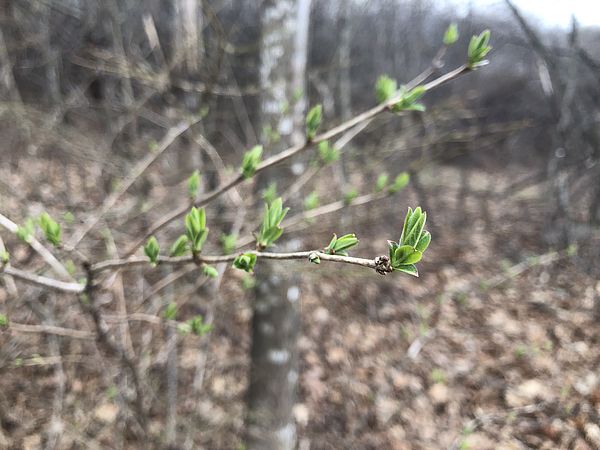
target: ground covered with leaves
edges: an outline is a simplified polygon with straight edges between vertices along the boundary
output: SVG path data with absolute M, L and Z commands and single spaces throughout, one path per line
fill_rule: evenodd
M 450 168 L 424 173 L 433 239 L 426 259 L 420 264 L 420 279 L 398 274 L 382 276 L 361 268 L 287 262 L 284 270 L 301 272 L 300 300 L 302 317 L 300 397 L 295 409 L 300 449 L 596 449 L 600 449 L 600 282 L 585 270 L 585 261 L 575 248 L 551 250 L 543 242 L 544 215 L 538 188 L 507 197 L 500 193 L 510 179 L 488 173 L 474 173 L 468 190 L 458 189 L 460 173 Z M 20 332 L 9 327 L 0 331 L 0 449 L 40 449 L 53 437 L 60 439 L 57 448 L 140 448 L 123 410 L 119 391 L 122 373 L 115 360 L 110 368 L 92 340 Z M 229 272 L 215 301 L 214 330 L 204 337 L 187 336 L 178 339 L 178 431 L 182 448 L 242 449 L 252 295 L 244 289 L 241 272 Z M 354 209 L 349 219 L 330 218 L 316 223 L 305 239 L 306 246 L 326 245 L 331 228 L 350 227 L 363 239 L 355 254 L 365 256 L 385 251 L 387 239 L 396 239 L 406 207 L 422 200 L 410 189 L 400 203 L 396 198 Z M 158 443 L 165 430 L 165 386 L 168 340 L 163 326 L 133 319 L 129 331 L 139 354 L 150 393 L 149 430 Z M 63 312 L 70 328 L 90 328 L 74 305 L 38 293 L 10 317 L 21 323 L 36 323 L 31 307 L 36 302 Z M 206 293 L 175 292 L 183 314 L 206 313 Z M 161 307 L 145 304 L 145 315 Z M 7 301 L 7 292 L 0 288 L 0 304 Z M 121 326 L 116 319 L 110 325 L 117 334 Z M 27 251 L 13 256 L 26 262 Z M 495 176 L 495 183 L 477 181 Z

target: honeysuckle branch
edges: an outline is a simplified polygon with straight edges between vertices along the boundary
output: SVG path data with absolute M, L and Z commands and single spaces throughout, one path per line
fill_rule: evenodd
M 297 144 L 261 162 L 256 168 L 254 175 L 291 158 L 319 143 L 333 138 L 365 122 L 390 109 L 403 98 L 401 93 L 393 96 L 388 100 L 368 110 L 363 112 L 323 133 L 317 135 L 303 143 Z M 183 205 L 163 217 L 151 225 L 148 231 L 126 251 L 125 256 L 131 256 L 147 241 L 148 237 L 158 232 L 174 220 L 181 217 L 187 213 L 190 205 Z M 201 207 L 206 205 L 230 189 L 241 183 L 246 179 L 241 173 L 230 180 L 222 184 L 195 202 L 194 206 Z M 457 68 L 424 85 L 422 89 L 426 92 L 434 89 L 473 70 L 464 63 Z
M 271 260 L 290 260 L 307 259 L 313 253 L 320 257 L 321 260 L 345 263 L 371 268 L 375 268 L 375 261 L 370 259 L 325 254 L 318 250 L 286 253 L 264 252 L 256 251 L 238 252 L 226 255 L 207 255 L 171 257 L 161 256 L 157 257 L 157 264 L 180 265 L 193 263 L 200 264 L 211 264 L 233 262 L 236 258 L 242 254 L 254 254 L 259 258 Z M 96 274 L 106 271 L 152 265 L 147 257 L 137 256 L 124 259 L 113 259 L 100 262 L 91 266 L 91 271 Z

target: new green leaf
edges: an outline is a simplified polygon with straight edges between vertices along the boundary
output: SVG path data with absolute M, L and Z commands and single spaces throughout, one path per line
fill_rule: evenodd
M 384 103 L 391 99 L 395 95 L 397 91 L 397 82 L 393 79 L 386 75 L 381 75 L 378 79 L 375 86 L 375 96 L 378 103 Z
M 55 246 L 59 246 L 61 241 L 61 228 L 59 224 L 51 218 L 51 216 L 45 212 L 41 214 L 39 221 L 40 226 L 46 238 L 51 244 Z
M 159 245 L 157 239 L 153 236 L 151 236 L 144 247 L 144 252 L 145 254 L 153 265 L 157 265 L 160 250 Z
M 195 200 L 198 194 L 199 189 L 200 185 L 200 174 L 198 170 L 195 170 L 190 177 L 189 177 L 187 182 L 188 190 L 189 197 L 193 200 Z
M 322 105 L 319 104 L 310 109 L 306 117 L 306 136 L 309 141 L 315 137 L 322 120 Z
M 243 158 L 241 171 L 244 178 L 247 179 L 253 176 L 259 164 L 260 164 L 263 151 L 263 146 L 257 145 L 250 150 L 246 152 Z
M 270 246 L 280 237 L 284 230 L 279 226 L 290 208 L 283 208 L 282 198 L 277 198 L 269 205 L 265 204 L 263 219 L 260 230 L 257 236 L 257 247 L 260 249 L 264 249 Z
M 250 273 L 253 272 L 256 262 L 257 258 L 256 254 L 252 253 L 246 253 L 238 256 L 234 259 L 233 263 L 233 267 Z
M 453 44 L 457 41 L 459 36 L 458 29 L 456 23 L 451 23 L 446 30 L 444 36 L 443 41 L 444 45 L 449 46 Z

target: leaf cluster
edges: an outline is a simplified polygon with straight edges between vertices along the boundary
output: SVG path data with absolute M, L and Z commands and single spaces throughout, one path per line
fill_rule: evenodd
M 468 48 L 468 64 L 470 68 L 474 68 L 485 63 L 484 60 L 485 56 L 490 52 L 492 48 L 489 44 L 490 38 L 490 31 L 485 29 L 481 34 L 472 36 Z
M 283 219 L 289 210 L 289 208 L 283 208 L 283 204 L 280 196 L 270 204 L 265 204 L 262 224 L 259 232 L 257 236 L 257 247 L 260 249 L 264 249 L 272 245 L 280 237 L 284 230 L 280 226 Z
M 233 262 L 233 267 L 251 273 L 253 272 L 256 262 L 257 258 L 256 254 L 252 253 L 245 253 L 236 257 Z
M 208 235 L 208 229 L 206 226 L 206 216 L 204 208 L 200 208 L 192 207 L 190 211 L 185 218 L 185 234 L 190 245 L 193 254 L 196 254 L 200 252 L 205 241 Z
M 260 164 L 263 151 L 263 146 L 257 145 L 250 150 L 245 153 L 243 158 L 241 172 L 244 178 L 247 179 L 253 176 L 259 164 Z
M 393 270 L 403 272 L 414 276 L 418 276 L 418 272 L 415 264 L 419 262 L 422 258 L 423 253 L 427 248 L 431 240 L 431 236 L 429 232 L 424 230 L 426 219 L 426 213 L 422 211 L 418 206 L 414 211 L 409 207 L 406 215 L 402 232 L 399 242 L 388 241 L 390 264 Z

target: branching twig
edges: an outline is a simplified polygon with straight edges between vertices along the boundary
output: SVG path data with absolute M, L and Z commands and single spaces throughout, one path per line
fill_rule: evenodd
M 183 122 L 169 130 L 158 145 L 157 149 L 149 153 L 148 156 L 138 163 L 127 178 L 121 183 L 120 188 L 109 196 L 104 202 L 98 213 L 91 216 L 85 223 L 82 229 L 77 233 L 73 237 L 69 243 L 64 247 L 69 251 L 75 249 L 82 239 L 86 236 L 108 211 L 110 211 L 115 204 L 156 159 L 165 152 L 178 137 L 195 124 L 201 120 L 201 117 L 194 117 L 193 119 Z
M 402 99 L 402 94 L 398 94 L 389 100 L 374 107 L 323 133 L 316 136 L 311 140 L 300 144 L 294 145 L 283 151 L 265 160 L 257 166 L 255 173 L 256 174 L 293 157 L 316 144 L 333 138 L 369 120 L 386 111 Z M 149 237 L 162 229 L 172 221 L 185 215 L 190 206 L 185 205 L 169 213 L 150 226 L 149 230 L 126 251 L 126 256 L 132 256 L 137 250 Z M 195 207 L 201 207 L 206 205 L 246 179 L 241 173 L 235 177 L 219 186 L 195 202 Z M 457 68 L 424 85 L 425 91 L 430 91 L 472 70 L 465 64 Z
M 47 248 L 42 245 L 33 235 L 30 235 L 27 242 L 33 250 L 37 252 L 43 259 L 54 271 L 57 275 L 71 281 L 73 278 L 66 269 Z M 19 226 L 7 217 L 0 213 L 0 225 L 10 231 L 11 233 L 16 234 L 19 228 Z

